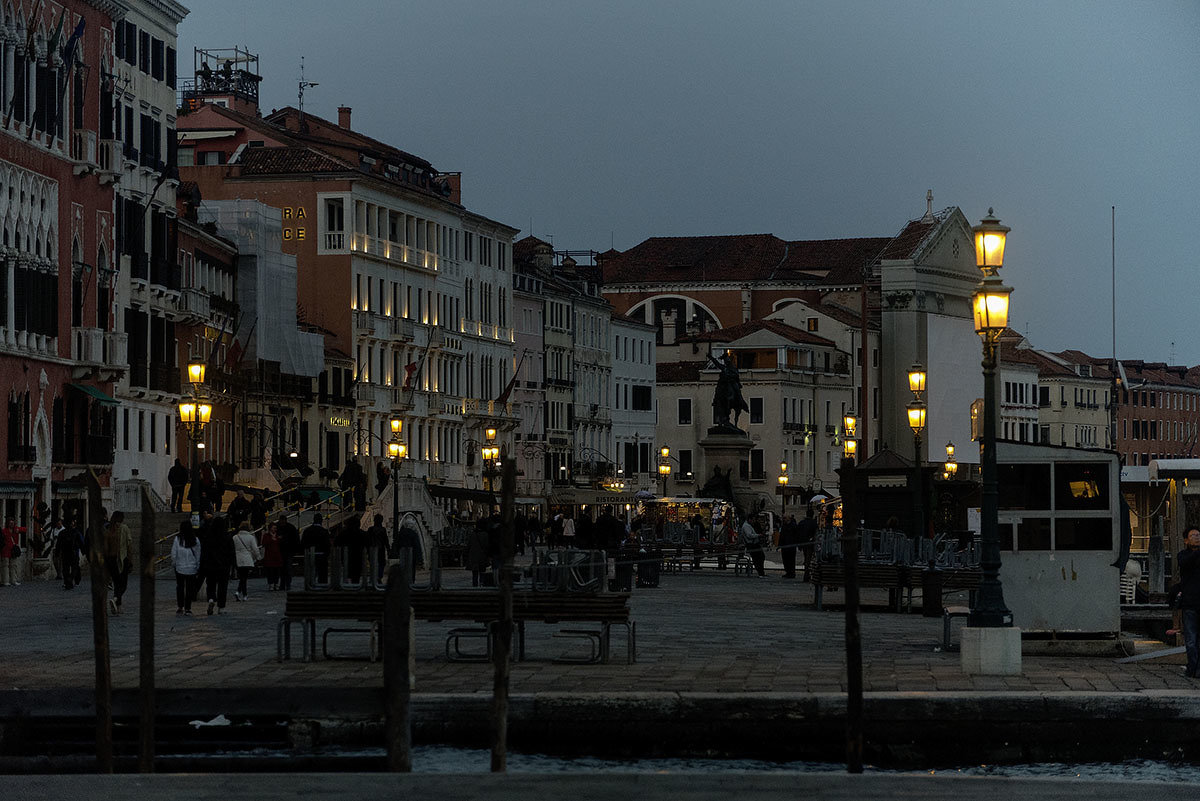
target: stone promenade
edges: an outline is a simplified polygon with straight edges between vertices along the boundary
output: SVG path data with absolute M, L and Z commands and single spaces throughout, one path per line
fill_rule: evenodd
M 638 641 L 636 665 L 624 664 L 622 636 L 614 636 L 614 661 L 607 665 L 562 664 L 554 660 L 586 646 L 578 641 L 550 638 L 555 626 L 530 625 L 526 661 L 512 665 L 511 686 L 513 693 L 721 692 L 834 693 L 845 690 L 843 614 L 839 606 L 815 612 L 811 585 L 773 575 L 761 580 L 712 570 L 663 576 L 660 588 L 635 590 L 632 603 Z M 276 627 L 283 608 L 283 593 L 266 592 L 262 578 L 253 581 L 248 602 L 230 601 L 227 614 L 207 617 L 202 602 L 193 617 L 176 616 L 173 577 L 156 580 L 157 684 L 159 688 L 331 686 L 342 687 L 380 686 L 381 665 L 368 661 L 366 634 L 334 635 L 330 651 L 360 659 L 299 661 L 299 628 L 294 628 L 294 660 L 276 662 Z M 886 611 L 884 594 L 867 590 L 862 620 L 865 692 L 1160 692 L 1191 694 L 1199 686 L 1182 676 L 1180 665 L 1149 661 L 1122 665 L 1112 657 L 1026 656 L 1020 677 L 963 676 L 958 655 L 940 650 L 942 620 Z M 38 582 L 0 589 L 0 615 L 5 645 L 0 651 L 0 689 L 86 688 L 93 685 L 90 593 L 86 584 L 68 592 L 56 583 Z M 416 624 L 416 693 L 491 693 L 492 670 L 489 664 L 448 662 L 444 653 L 445 631 L 457 623 Z M 138 582 L 133 579 L 125 600 L 126 613 L 110 620 L 114 686 L 132 688 L 138 684 Z M 448 586 L 469 585 L 464 570 L 447 570 Z M 840 605 L 841 593 L 826 593 L 826 605 Z

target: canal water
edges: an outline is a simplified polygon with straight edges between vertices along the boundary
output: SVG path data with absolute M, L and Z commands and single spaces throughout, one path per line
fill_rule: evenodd
M 805 762 L 777 762 L 747 759 L 668 758 L 636 760 L 625 760 L 591 757 L 562 757 L 509 752 L 507 768 L 511 773 L 628 773 L 651 774 L 726 773 L 844 773 L 845 766 L 839 763 Z M 1118 763 L 1061 763 L 974 765 L 923 771 L 883 769 L 866 766 L 866 773 L 906 774 L 925 772 L 938 775 L 1078 778 L 1091 780 L 1150 781 L 1200 784 L 1200 765 L 1154 760 L 1132 760 Z M 489 772 L 490 752 L 483 749 L 468 749 L 445 746 L 419 746 L 413 748 L 412 761 L 413 772 L 444 774 Z M 382 749 L 339 750 L 338 756 L 384 757 Z

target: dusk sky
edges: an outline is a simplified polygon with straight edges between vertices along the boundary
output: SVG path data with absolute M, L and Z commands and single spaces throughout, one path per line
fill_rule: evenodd
M 931 1 L 921 2 L 572 0 L 505 2 L 317 0 L 182 0 L 193 10 L 179 27 L 179 75 L 191 76 L 193 48 L 245 47 L 261 56 L 263 110 L 296 104 L 300 57 L 305 57 L 306 111 L 334 120 L 338 104 L 353 106 L 353 128 L 427 159 L 440 171 L 462 171 L 465 206 L 568 249 L 627 249 L 652 236 L 772 233 L 787 240 L 890 236 L 925 212 L 925 190 L 933 189 L 935 209 L 958 205 L 973 224 L 991 208 L 1012 230 L 1002 278 L 1013 288 L 1012 324 L 1042 349 L 1078 348 L 1103 357 L 1112 353 L 1112 206 L 1116 206 L 1117 352 L 1120 357 L 1200 365 L 1200 253 L 1195 249 L 1200 184 L 1200 2 Z

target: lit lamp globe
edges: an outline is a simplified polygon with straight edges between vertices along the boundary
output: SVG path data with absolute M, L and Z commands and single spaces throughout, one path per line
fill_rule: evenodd
M 194 385 L 203 384 L 205 379 L 206 370 L 206 366 L 204 362 L 190 362 L 187 367 L 189 382 Z
M 671 471 L 671 465 L 664 463 L 658 466 L 658 471 L 660 475 L 665 476 L 669 475 Z
M 918 363 L 914 363 L 909 369 L 908 374 L 908 380 L 910 391 L 918 398 L 920 399 L 925 390 L 927 374 L 923 366 Z
M 919 436 L 924 430 L 926 422 L 926 405 L 920 400 L 911 402 L 907 406 L 908 423 L 914 434 Z
M 852 410 L 843 417 L 843 427 L 844 433 L 847 438 L 853 438 L 857 436 L 857 417 Z
M 851 459 L 855 458 L 857 451 L 858 439 L 848 438 L 843 443 L 843 454 L 846 459 Z
M 1005 329 L 1008 324 L 1009 300 L 1012 289 L 1004 285 L 997 275 L 993 274 L 984 278 L 979 285 L 973 299 L 974 319 L 975 330 L 979 335 L 997 334 Z
M 987 216 L 977 225 L 972 228 L 974 236 L 977 266 L 986 277 L 997 275 L 996 271 L 1002 267 L 1007 233 L 1012 229 L 1000 224 L 1000 220 L 995 217 L 993 209 L 989 208 Z
M 390 418 L 390 425 L 391 431 L 394 437 L 399 437 L 402 433 L 403 420 L 400 418 Z

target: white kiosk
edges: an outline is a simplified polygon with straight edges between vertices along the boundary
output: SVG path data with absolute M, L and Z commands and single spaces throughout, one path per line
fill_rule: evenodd
M 999 529 L 1002 565 L 1000 573 L 1006 603 L 1022 633 L 1116 636 L 1120 630 L 1119 572 L 1114 565 L 1120 551 L 1119 496 L 1120 467 L 1116 453 L 998 441 L 997 446 L 999 482 Z

